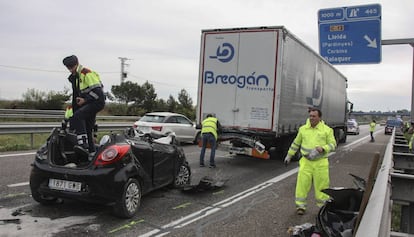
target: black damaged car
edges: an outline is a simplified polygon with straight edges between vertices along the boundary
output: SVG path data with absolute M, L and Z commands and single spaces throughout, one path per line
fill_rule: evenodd
M 76 135 L 59 128 L 55 128 L 47 140 L 46 144 L 37 151 L 30 176 L 30 186 L 33 199 L 42 204 L 53 204 L 59 199 L 73 199 L 82 201 L 106 204 L 111 204 L 115 215 L 125 218 L 130 218 L 134 216 L 140 205 L 141 197 L 151 191 L 165 186 L 182 187 L 190 184 L 191 171 L 182 148 L 177 145 L 172 136 L 156 139 L 151 138 L 148 134 L 144 136 L 139 136 L 129 129 L 122 134 L 112 134 L 103 136 L 96 153 L 88 155 L 76 153 L 72 148 L 76 142 Z

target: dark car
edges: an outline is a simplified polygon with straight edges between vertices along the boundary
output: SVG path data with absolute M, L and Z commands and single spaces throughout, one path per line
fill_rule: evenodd
M 389 119 L 386 121 L 384 133 L 387 134 L 392 134 L 394 128 L 399 129 L 401 129 L 403 126 L 403 121 L 400 119 Z
M 30 177 L 30 186 L 33 199 L 42 204 L 53 204 L 60 198 L 113 205 L 114 215 L 125 218 L 131 218 L 138 210 L 142 196 L 153 190 L 169 185 L 176 187 L 181 187 L 190 184 L 191 171 L 182 148 L 176 145 L 172 136 L 167 145 L 148 136 L 136 137 L 131 131 L 120 134 L 110 134 L 103 137 L 96 153 L 91 155 L 79 154 L 72 148 L 76 141 L 76 136 L 56 127 L 52 132 L 45 145 L 37 151 Z

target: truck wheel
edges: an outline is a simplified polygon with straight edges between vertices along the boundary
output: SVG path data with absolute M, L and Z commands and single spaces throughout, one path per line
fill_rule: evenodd
M 179 171 L 174 180 L 174 182 L 173 186 L 176 188 L 182 187 L 186 185 L 190 184 L 191 180 L 191 172 L 190 168 L 187 163 L 183 163 L 180 167 Z
M 338 134 L 338 138 L 337 143 L 337 145 L 339 140 L 339 143 L 345 143 L 346 141 L 347 136 L 345 130 L 343 129 L 337 129 L 338 133 L 337 136 Z M 359 133 L 360 132 L 356 133 L 359 134 Z
M 141 186 L 137 179 L 132 178 L 128 180 L 128 181 L 124 186 L 122 195 L 121 197 L 116 203 L 113 210 L 115 215 L 122 218 L 129 218 L 133 217 L 138 210 L 140 204 L 142 193 Z
M 287 150 L 285 150 L 279 147 L 280 148 L 272 147 L 269 150 L 269 155 L 271 160 L 281 160 L 283 161 L 287 153 Z
M 57 199 L 56 197 L 51 196 L 47 196 L 43 195 L 38 191 L 40 186 L 43 181 L 43 179 L 39 177 L 38 177 L 32 172 L 30 176 L 30 186 L 32 197 L 35 201 L 43 205 L 51 205 L 56 203 Z

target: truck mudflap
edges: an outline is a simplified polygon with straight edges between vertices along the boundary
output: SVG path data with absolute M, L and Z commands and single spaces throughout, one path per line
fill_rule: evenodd
M 249 136 L 241 134 L 235 133 L 221 133 L 218 139 L 218 144 L 217 149 L 220 150 L 227 151 L 231 154 L 235 154 L 251 156 L 257 158 L 266 159 L 270 159 L 270 156 L 264 145 L 258 140 Z M 233 146 L 234 142 L 236 142 L 239 144 L 243 144 L 243 146 Z M 203 145 L 201 139 L 198 144 L 199 148 Z M 211 148 L 209 144 L 207 144 L 207 148 Z

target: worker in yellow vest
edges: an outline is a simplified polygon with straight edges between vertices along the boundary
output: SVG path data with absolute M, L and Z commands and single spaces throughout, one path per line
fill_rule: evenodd
M 371 142 L 374 142 L 375 140 L 373 134 L 375 130 L 376 125 L 376 121 L 374 120 L 372 120 L 370 124 L 369 123 L 370 129 Z
M 218 136 L 219 131 L 221 130 L 221 126 L 217 118 L 215 118 L 212 114 L 208 114 L 204 120 L 202 122 L 202 128 L 201 132 L 202 138 L 202 147 L 200 155 L 200 167 L 204 167 L 204 160 L 205 152 L 207 145 L 208 144 L 209 144 L 211 149 L 209 165 L 210 168 L 216 168 L 215 161 L 215 153 Z
M 305 213 L 307 206 L 307 196 L 313 181 L 314 184 L 316 204 L 320 207 L 329 199 L 329 196 L 321 191 L 322 190 L 328 188 L 330 183 L 329 172 L 328 154 L 336 149 L 336 141 L 333 133 L 333 129 L 328 126 L 321 119 L 322 113 L 319 109 L 313 108 L 309 108 L 309 118 L 305 125 L 301 126 L 292 144 L 284 161 L 286 165 L 289 164 L 293 156 L 300 150 L 301 157 L 299 161 L 299 169 L 297 177 L 295 196 L 296 212 L 299 216 Z

